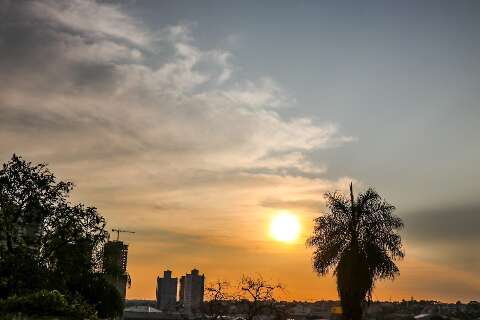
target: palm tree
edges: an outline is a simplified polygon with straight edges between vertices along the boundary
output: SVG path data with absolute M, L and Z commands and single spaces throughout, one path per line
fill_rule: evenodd
M 403 226 L 402 220 L 393 214 L 395 207 L 384 200 L 372 187 L 360 194 L 354 199 L 352 183 L 350 186 L 350 198 L 336 192 L 325 194 L 327 210 L 325 214 L 315 219 L 313 235 L 307 239 L 307 246 L 314 248 L 312 260 L 315 271 L 322 276 L 333 270 L 337 278 L 337 289 L 340 297 L 344 320 L 358 320 L 362 318 L 362 307 L 366 301 L 370 301 L 375 282 L 380 279 L 388 278 L 393 279 L 400 273 L 395 261 L 404 257 L 401 238 L 398 232 Z

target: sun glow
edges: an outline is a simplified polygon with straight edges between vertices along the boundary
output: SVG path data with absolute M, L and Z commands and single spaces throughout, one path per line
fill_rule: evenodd
M 279 213 L 275 215 L 271 222 L 270 227 L 270 233 L 273 238 L 278 241 L 283 242 L 291 242 L 295 241 L 298 237 L 300 229 L 300 224 L 298 220 L 297 216 L 285 211 Z

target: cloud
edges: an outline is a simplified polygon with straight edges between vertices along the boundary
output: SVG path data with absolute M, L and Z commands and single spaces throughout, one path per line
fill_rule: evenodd
M 480 241 L 480 235 L 479 231 L 480 221 L 480 205 L 472 205 L 470 206 L 448 207 L 425 210 L 417 212 L 413 215 L 409 215 L 405 217 L 406 224 L 408 224 L 408 230 L 414 240 L 428 242 L 433 240 L 447 242 L 457 241 L 468 242 L 472 242 L 476 240 Z
M 5 162 L 14 151 L 32 161 L 47 162 L 60 177 L 73 180 L 78 186 L 74 198 L 99 207 L 112 226 L 134 226 L 140 230 L 177 230 L 161 241 L 171 238 L 187 247 L 196 240 L 177 234 L 207 234 L 221 245 L 247 248 L 248 244 L 265 242 L 264 225 L 272 208 L 261 206 L 271 199 L 281 199 L 292 206 L 295 202 L 301 215 L 306 204 L 321 198 L 321 193 L 344 184 L 344 179 L 332 180 L 321 178 L 327 166 L 312 160 L 309 153 L 318 149 L 334 147 L 351 139 L 342 135 L 334 123 L 320 124 L 308 118 L 283 117 L 281 108 L 296 108 L 295 98 L 274 79 L 266 75 L 257 79 L 240 79 L 236 76 L 235 53 L 223 48 L 202 49 L 196 42 L 194 26 L 185 24 L 164 26 L 159 30 L 151 30 L 130 16 L 122 6 L 86 0 L 64 2 L 50 1 L 4 1 L 0 2 L 0 80 L 2 84 L 0 95 L 0 156 Z M 145 236 L 147 242 L 154 243 L 158 238 Z M 233 237 L 239 240 L 231 244 L 226 239 Z
M 45 22 L 45 24 L 53 29 L 66 29 L 79 34 L 89 34 L 98 39 L 107 38 L 111 38 L 122 41 L 126 41 L 132 44 L 143 46 L 148 45 L 151 40 L 151 35 L 135 20 L 126 14 L 122 12 L 118 6 L 108 5 L 102 5 L 94 1 L 76 0 L 65 2 L 50 1 L 48 0 L 42 2 L 34 1 L 30 2 L 26 8 L 32 17 Z
M 239 270 L 261 266 L 269 271 L 274 260 L 278 274 L 299 272 L 298 277 L 307 277 L 305 270 L 310 267 L 309 252 L 287 262 L 270 247 L 265 246 L 268 218 L 278 210 L 287 209 L 297 212 L 305 221 L 305 234 L 313 216 L 322 211 L 324 191 L 343 189 L 352 178 L 327 179 L 324 175 L 328 166 L 315 160 L 309 155 L 320 149 L 337 147 L 354 139 L 341 133 L 335 123 L 319 123 L 307 117 L 285 117 L 281 112 L 286 108 L 298 108 L 294 95 L 269 75 L 251 79 L 239 79 L 236 74 L 235 52 L 224 48 L 204 48 L 197 43 L 194 24 L 177 24 L 152 30 L 134 18 L 120 5 L 85 0 L 63 1 L 16 1 L 0 0 L 0 83 L 0 157 L 5 161 L 15 152 L 32 161 L 46 161 L 61 178 L 73 180 L 78 186 L 74 198 L 99 207 L 111 226 L 135 227 L 140 246 L 131 245 L 133 279 L 146 265 L 153 273 L 157 267 L 149 263 L 152 253 L 166 249 L 159 257 L 172 260 L 176 250 L 181 250 L 180 262 L 187 266 L 194 250 L 196 262 L 206 265 L 223 263 Z M 469 275 L 461 277 L 464 282 L 480 268 L 478 258 L 471 252 L 478 241 L 478 207 L 424 212 L 406 217 L 405 241 L 418 247 L 406 253 L 434 263 L 457 266 Z M 230 49 L 246 44 L 242 34 L 229 36 L 225 41 Z M 223 259 L 231 251 L 238 253 L 238 260 Z M 216 252 L 215 261 L 207 261 L 208 250 Z M 313 274 L 308 274 L 308 285 L 314 280 Z M 141 263 L 135 264 L 135 255 L 140 256 Z M 419 282 L 414 271 L 411 282 Z M 305 269 L 297 268 L 299 260 Z M 299 288 L 300 295 L 308 288 Z
M 480 257 L 474 253 L 476 249 L 476 244 L 480 242 L 480 235 L 479 231 L 480 221 L 480 205 L 438 208 L 427 210 L 423 210 L 410 215 L 405 216 L 405 239 L 410 243 L 414 243 L 415 247 L 413 253 L 424 260 L 453 267 L 475 276 L 480 268 Z
M 282 90 L 278 84 L 270 78 L 261 78 L 258 83 L 248 82 L 242 86 L 238 86 L 221 92 L 228 99 L 235 103 L 254 108 L 276 107 L 285 105 L 289 103 L 295 103 L 285 96 Z
M 286 200 L 288 201 L 273 198 L 264 199 L 261 203 L 261 205 L 268 208 L 281 209 L 296 209 L 301 208 L 305 210 L 316 212 L 318 215 L 325 210 L 325 205 L 324 201 L 308 199 L 302 200 Z
M 221 170 L 263 168 L 291 167 L 307 171 L 323 170 L 305 158 L 304 151 L 324 147 L 339 137 L 335 124 L 320 126 L 305 118 L 285 120 L 273 108 L 288 103 L 287 95 L 273 79 L 265 77 L 258 80 L 236 81 L 226 87 L 220 86 L 231 78 L 234 69 L 230 62 L 231 53 L 220 49 L 203 51 L 195 46 L 191 30 L 187 25 L 169 26 L 155 33 L 150 31 L 123 12 L 121 7 L 80 0 L 66 3 L 50 2 L 7 2 L 2 5 L 8 22 L 1 35 L 2 58 L 0 64 L 3 82 L 7 84 L 2 91 L 2 121 L 12 134 L 14 122 L 27 131 L 37 129 L 41 133 L 54 131 L 68 123 L 70 135 L 77 134 L 77 143 L 84 145 L 86 159 L 92 156 L 90 146 L 102 144 L 92 132 L 102 133 L 105 145 L 111 145 L 111 139 L 125 139 L 125 148 L 142 149 L 152 157 L 174 158 L 183 155 L 186 162 L 192 161 L 190 166 L 202 168 L 215 166 Z M 59 142 L 58 148 L 52 148 L 52 160 L 55 153 L 69 151 Z M 157 66 L 147 63 L 157 56 L 164 62 Z M 50 135 L 35 137 L 45 147 Z

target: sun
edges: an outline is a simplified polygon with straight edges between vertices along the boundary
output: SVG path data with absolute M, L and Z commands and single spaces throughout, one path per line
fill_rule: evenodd
M 300 230 L 300 224 L 298 220 L 297 216 L 285 211 L 279 213 L 275 215 L 271 222 L 270 227 L 270 233 L 273 238 L 278 241 L 287 243 L 295 241 L 298 237 Z

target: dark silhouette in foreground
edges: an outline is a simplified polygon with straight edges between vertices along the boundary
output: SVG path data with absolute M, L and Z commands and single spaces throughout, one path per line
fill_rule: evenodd
M 354 197 L 352 184 L 350 184 L 350 198 L 336 192 L 325 194 L 327 211 L 324 215 L 315 219 L 313 235 L 307 241 L 307 246 L 314 247 L 313 258 L 313 268 L 322 276 L 333 270 L 337 278 L 337 288 L 341 302 L 343 317 L 347 320 L 358 320 L 362 318 L 362 307 L 365 302 L 371 300 L 372 293 L 376 280 L 387 278 L 394 279 L 400 272 L 394 261 L 404 257 L 401 238 L 398 232 L 403 226 L 401 219 L 393 214 L 395 207 L 383 200 L 377 192 L 371 188 L 358 195 L 356 199 Z
M 258 316 L 265 313 L 273 315 L 277 318 L 279 318 L 280 310 L 276 308 L 275 294 L 280 290 L 284 289 L 282 285 L 277 283 L 271 283 L 259 275 L 258 277 L 247 276 L 243 276 L 238 286 L 240 291 L 239 296 L 240 301 L 244 302 L 246 314 L 245 317 L 246 320 L 253 320 Z
M 221 319 L 230 314 L 230 306 L 234 306 L 237 313 L 241 314 L 247 320 L 253 320 L 264 316 L 273 317 L 273 319 L 286 319 L 286 313 L 283 307 L 278 304 L 276 298 L 279 291 L 283 291 L 284 287 L 278 283 L 273 283 L 265 279 L 260 275 L 252 276 L 244 275 L 233 289 L 229 282 L 221 281 L 217 281 L 206 287 L 206 296 L 207 300 L 204 305 L 204 313 L 208 319 Z
M 203 313 L 213 320 L 221 319 L 228 314 L 229 310 L 228 302 L 234 301 L 234 298 L 229 291 L 230 287 L 230 283 L 226 281 L 217 280 L 217 281 L 208 285 L 205 289 L 206 297 L 207 301 L 204 303 L 203 309 Z
M 70 318 L 103 318 L 121 315 L 123 308 L 123 302 L 117 290 L 107 280 L 102 272 L 102 248 L 108 237 L 108 233 L 105 229 L 105 221 L 95 208 L 69 202 L 69 194 L 73 187 L 71 182 L 58 181 L 45 164 L 34 165 L 13 154 L 13 158 L 0 169 L 0 314 L 21 312 L 27 314 L 64 316 Z

